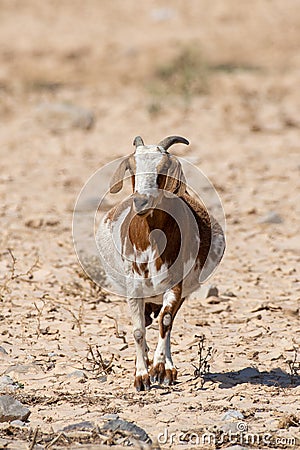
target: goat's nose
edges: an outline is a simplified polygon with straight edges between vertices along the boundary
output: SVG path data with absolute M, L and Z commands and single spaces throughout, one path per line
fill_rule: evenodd
M 139 213 L 144 211 L 142 210 L 145 210 L 148 204 L 148 198 L 145 196 L 134 197 L 134 207 L 136 212 Z

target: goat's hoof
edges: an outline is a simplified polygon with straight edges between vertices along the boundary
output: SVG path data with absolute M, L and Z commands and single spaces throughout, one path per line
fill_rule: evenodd
M 163 384 L 168 386 L 173 385 L 177 378 L 177 371 L 175 368 L 169 369 L 165 369 L 165 364 L 163 363 L 158 363 L 157 365 L 152 367 L 150 371 L 150 379 L 152 383 L 154 383 Z
M 169 369 L 165 369 L 165 364 L 163 363 L 158 363 L 157 365 L 153 366 L 150 370 L 150 379 L 152 383 L 155 383 L 164 384 L 168 386 L 174 384 L 177 378 L 177 371 L 175 368 Z
M 139 376 L 135 376 L 134 386 L 138 392 L 151 390 L 150 389 L 150 379 L 148 374 L 144 374 L 146 375 Z
M 164 384 L 168 386 L 173 385 L 175 382 L 177 378 L 177 372 L 176 368 L 171 368 L 173 369 L 166 369 L 166 372 L 164 380 Z
M 150 370 L 150 378 L 151 382 L 156 383 L 162 384 L 164 381 L 165 375 L 166 373 L 165 368 L 165 364 L 163 363 L 158 363 L 157 365 L 153 366 L 152 367 Z

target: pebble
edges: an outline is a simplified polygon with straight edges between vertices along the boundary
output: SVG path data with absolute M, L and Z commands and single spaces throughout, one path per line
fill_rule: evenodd
M 223 295 L 223 296 L 233 298 L 237 297 L 237 295 L 231 291 L 226 291 Z
M 92 422 L 88 421 L 83 421 L 81 422 L 65 426 L 62 430 L 63 432 L 78 431 L 83 431 L 90 430 L 95 428 L 95 426 Z
M 102 419 L 109 420 L 115 420 L 119 419 L 119 415 L 117 414 L 106 414 L 102 416 Z
M 101 375 L 103 376 L 98 376 L 97 379 L 98 382 L 103 383 L 107 381 L 107 376 L 105 375 Z
M 279 224 L 283 222 L 283 220 L 281 216 L 276 212 L 275 211 L 271 211 L 268 213 L 263 217 L 258 220 L 258 223 L 263 224 Z
M 82 370 L 76 370 L 72 372 L 67 375 L 67 378 L 72 378 L 85 379 L 87 378 L 85 374 Z
M 213 296 L 214 297 L 218 297 L 219 293 L 218 289 L 215 285 L 205 284 L 204 284 L 196 291 L 192 294 L 191 293 L 191 298 L 194 299 L 205 299 Z
M 7 395 L 0 396 L 0 422 L 10 422 L 16 420 L 26 421 L 30 414 L 30 410 L 26 407 L 20 402 L 11 396 Z
M 0 346 L 0 353 L 7 355 L 8 355 L 8 353 L 4 347 Z
M 244 419 L 244 416 L 240 411 L 236 410 L 229 410 L 223 415 L 222 420 L 225 421 L 226 421 L 234 419 Z
M 117 431 L 116 430 L 126 431 L 130 433 L 136 438 L 137 438 L 141 441 L 149 443 L 151 443 L 151 440 L 147 433 L 141 428 L 132 422 L 129 422 L 125 420 L 119 419 L 115 419 L 117 420 L 112 420 L 105 424 L 102 429 L 105 430 Z
M 12 426 L 19 427 L 23 427 L 28 425 L 23 421 L 19 420 L 18 420 L 13 420 L 11 423 Z
M 18 388 L 18 386 L 14 381 L 9 375 L 4 375 L 0 377 L 0 391 L 5 389 L 9 389 L 13 390 Z
M 27 375 L 31 373 L 38 373 L 42 370 L 41 369 L 38 365 L 34 363 L 29 363 L 31 364 L 18 364 L 10 366 L 5 372 L 6 374 L 10 373 L 15 377 L 13 378 L 18 378 L 18 375 Z

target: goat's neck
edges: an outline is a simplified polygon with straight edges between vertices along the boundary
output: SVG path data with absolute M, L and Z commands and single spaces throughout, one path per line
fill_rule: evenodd
M 155 229 L 159 229 L 164 230 L 169 223 L 172 219 L 168 213 L 163 210 L 159 209 L 155 209 L 143 220 L 145 220 L 149 228 L 150 232 Z
M 149 215 L 143 216 L 135 215 L 132 219 L 129 226 L 129 235 L 131 243 L 139 250 L 142 251 L 146 250 L 149 246 L 153 244 L 150 243 L 150 233 L 154 230 L 162 230 L 167 237 L 174 229 L 174 219 L 166 212 L 162 210 L 158 209 L 154 209 Z

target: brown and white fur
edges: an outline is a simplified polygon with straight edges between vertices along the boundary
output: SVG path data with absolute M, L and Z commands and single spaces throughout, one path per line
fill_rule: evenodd
M 197 289 L 203 281 L 200 274 L 205 266 L 209 267 L 209 275 L 221 260 L 225 247 L 223 230 L 202 204 L 191 197 L 187 191 L 185 178 L 179 160 L 168 153 L 168 148 L 175 143 L 189 144 L 186 139 L 178 136 L 170 136 L 156 145 L 145 146 L 140 136 L 134 139 L 135 151 L 121 162 L 112 179 L 110 189 L 111 194 L 119 192 L 123 185 L 123 179 L 127 170 L 131 173 L 133 194 L 108 212 L 100 224 L 96 239 L 98 248 L 105 256 L 105 268 L 107 277 L 114 283 L 122 286 L 127 299 L 132 320 L 136 352 L 135 386 L 137 390 L 148 390 L 151 382 L 173 384 L 178 376 L 172 360 L 170 344 L 170 335 L 175 317 L 186 296 Z M 152 366 L 149 362 L 146 338 L 146 327 L 152 323 L 152 314 L 158 318 L 159 328 L 158 344 L 155 351 Z M 192 267 L 187 266 L 192 260 Z

